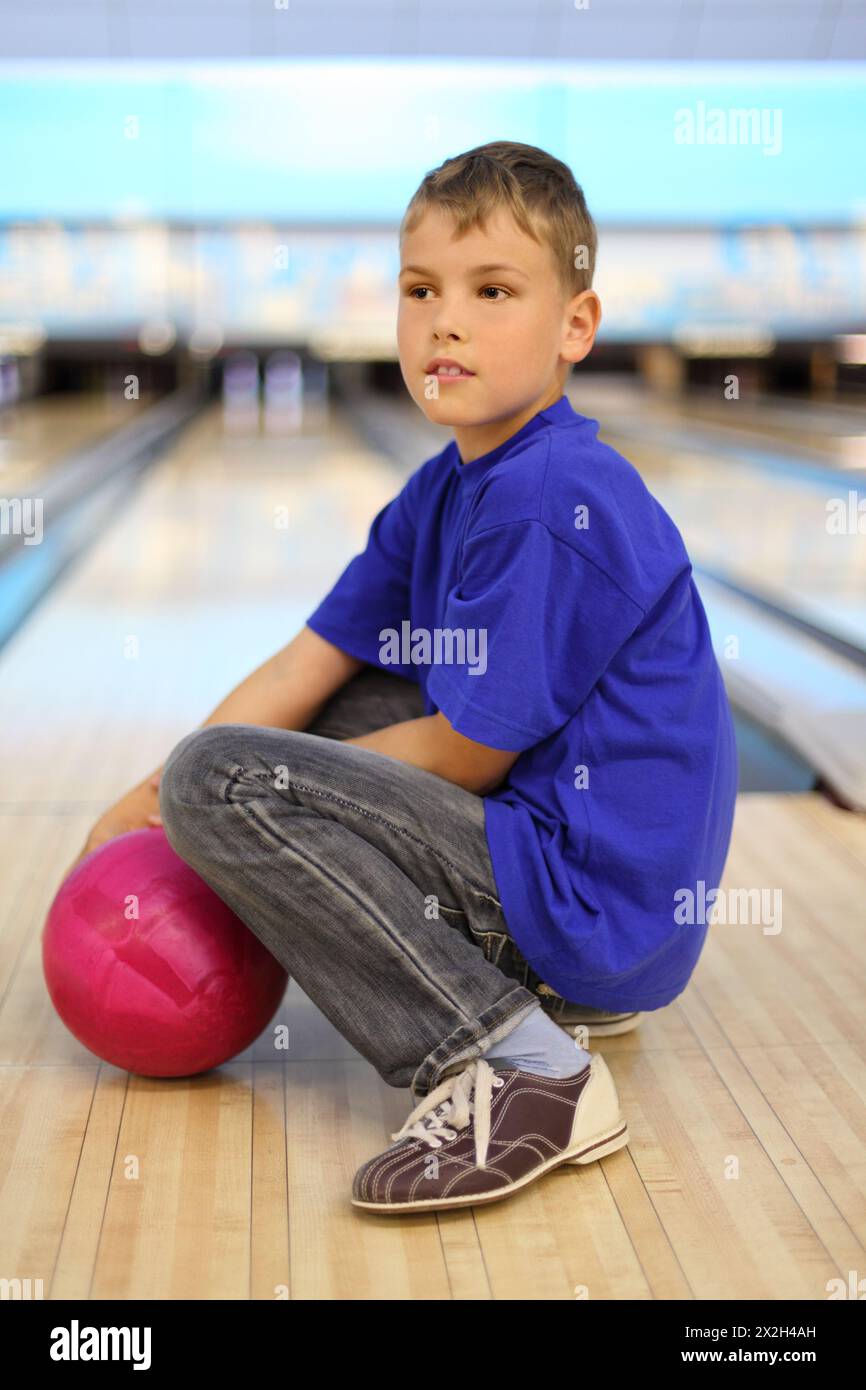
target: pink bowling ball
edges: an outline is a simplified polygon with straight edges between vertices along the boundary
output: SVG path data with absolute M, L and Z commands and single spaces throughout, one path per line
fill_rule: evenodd
M 107 841 L 84 858 L 62 884 L 49 911 L 42 937 L 43 968 L 49 994 L 61 1019 L 80 1042 L 104 1061 L 135 1073 L 151 1077 L 189 1076 L 215 1068 L 243 1051 L 261 1034 L 278 1009 L 288 982 L 288 972 L 200 876 L 175 853 L 161 827 L 131 831 Z

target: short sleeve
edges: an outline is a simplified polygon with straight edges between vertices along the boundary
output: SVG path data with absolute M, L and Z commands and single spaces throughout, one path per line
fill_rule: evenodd
M 416 470 L 400 492 L 378 512 L 371 523 L 365 549 L 351 559 L 327 595 L 306 620 L 307 625 L 326 639 L 369 664 L 380 665 L 379 653 L 381 646 L 380 631 L 385 628 L 400 628 L 400 623 L 410 616 L 410 589 L 416 533 L 417 488 L 420 470 Z M 417 672 L 391 663 L 388 669 L 417 680 Z
M 490 747 L 519 752 L 547 738 L 569 720 L 581 706 L 621 646 L 643 618 L 643 611 L 600 568 L 538 521 L 511 522 L 482 531 L 464 541 L 462 578 L 449 592 L 441 626 L 460 635 L 460 648 L 452 638 L 441 646 L 442 654 L 456 650 L 467 659 L 434 663 L 427 682 L 428 695 L 458 732 Z

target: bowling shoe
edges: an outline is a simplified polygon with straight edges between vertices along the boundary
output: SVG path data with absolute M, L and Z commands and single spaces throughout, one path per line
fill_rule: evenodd
M 640 1011 L 610 1011 L 594 1008 L 565 1000 L 548 985 L 541 983 L 535 989 L 541 1004 L 550 1018 L 571 1035 L 577 1037 L 579 1028 L 583 1028 L 587 1037 L 617 1035 L 632 1031 L 641 1021 L 644 1014 Z
M 355 1207 L 382 1213 L 407 1213 L 483 1204 L 506 1198 L 561 1164 L 588 1164 L 628 1144 L 628 1130 L 610 1071 L 600 1055 L 593 1055 L 586 1067 L 573 1078 L 552 1078 L 509 1067 L 492 1067 L 481 1056 L 447 1077 L 418 1103 L 387 1149 L 361 1166 L 355 1175 L 351 1201 Z

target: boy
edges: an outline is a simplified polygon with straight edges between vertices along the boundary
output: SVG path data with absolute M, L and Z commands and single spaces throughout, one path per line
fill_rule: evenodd
M 507 1196 L 563 1162 L 593 1162 L 629 1140 L 614 1084 L 602 1057 L 585 1052 L 542 1008 L 540 994 L 610 1013 L 661 1008 L 685 989 L 707 931 L 676 920 L 677 891 L 721 878 L 730 838 L 737 780 L 733 722 L 680 533 L 628 462 L 597 439 L 598 423 L 575 412 L 563 392 L 571 366 L 591 352 L 601 305 L 591 288 L 597 232 L 568 166 L 535 147 L 497 141 L 448 160 L 421 183 L 402 222 L 398 339 L 401 370 L 410 394 L 429 419 L 452 427 L 455 439 L 420 467 L 373 521 L 365 551 L 352 560 L 296 639 L 227 701 L 172 751 L 162 776 L 159 804 L 169 839 L 295 975 L 302 988 L 391 1085 L 410 1086 L 418 1103 L 389 1147 L 357 1170 L 351 1200 L 358 1207 L 388 1213 L 477 1204 Z M 270 682 L 271 705 L 249 703 L 257 677 Z

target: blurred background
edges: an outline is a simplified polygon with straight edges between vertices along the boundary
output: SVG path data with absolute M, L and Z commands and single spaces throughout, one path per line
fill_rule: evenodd
M 737 720 L 742 791 L 821 788 L 842 805 L 866 810 L 866 188 L 862 144 L 866 118 L 866 22 L 863 4 L 661 0 L 657 4 L 503 0 L 466 5 L 298 0 L 24 4 L 0 0 L 0 644 L 10 757 L 50 725 L 59 750 L 98 734 L 100 755 L 79 809 L 99 808 L 142 776 L 248 672 L 290 639 L 365 538 L 372 516 L 451 435 L 427 423 L 407 394 L 395 355 L 397 225 L 421 177 L 447 157 L 494 138 L 538 144 L 569 163 L 601 233 L 596 279 L 604 316 L 594 353 L 570 377 L 568 396 L 635 465 L 684 534 Z

